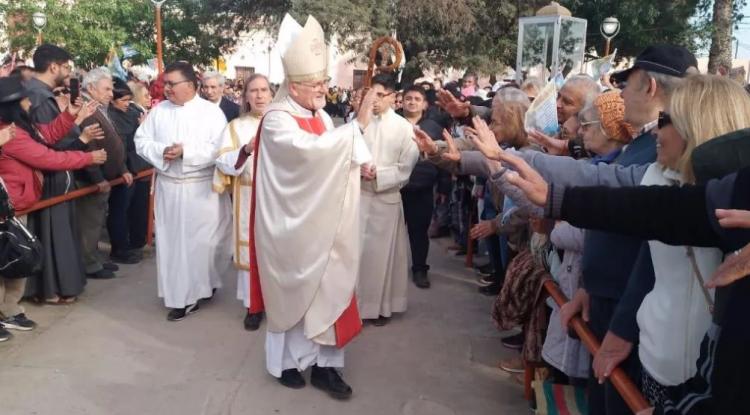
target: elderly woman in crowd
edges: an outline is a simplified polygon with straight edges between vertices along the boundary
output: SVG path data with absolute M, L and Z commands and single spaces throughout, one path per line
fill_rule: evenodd
M 704 289 L 704 278 L 714 272 L 722 257 L 717 249 L 686 246 L 668 246 L 658 241 L 648 241 L 655 274 L 655 284 L 643 301 L 638 312 L 638 326 L 640 330 L 638 354 L 643 367 L 643 391 L 652 404 L 659 405 L 665 401 L 667 387 L 681 384 L 695 374 L 695 362 L 699 355 L 701 338 L 709 327 L 714 294 Z M 694 75 L 676 88 L 672 96 L 668 112 L 662 112 L 659 116 L 657 162 L 649 165 L 641 175 L 642 168 L 625 168 L 612 166 L 622 186 L 649 185 L 680 185 L 693 183 L 695 179 L 688 161 L 695 147 L 716 137 L 750 127 L 750 99 L 740 86 L 728 79 L 709 75 Z M 610 200 L 597 206 L 594 213 L 585 204 L 577 203 L 578 211 L 570 210 L 561 219 L 573 218 L 572 223 L 586 222 L 581 215 L 610 218 L 605 223 L 617 225 L 597 226 L 606 230 L 621 230 L 629 220 L 644 220 L 643 217 L 628 219 L 613 215 L 614 210 L 620 212 L 627 201 Z M 541 205 L 546 203 L 551 215 L 561 217 L 559 196 L 564 189 L 551 188 L 549 199 L 546 194 L 547 184 L 537 175 L 532 176 L 534 184 L 511 173 L 507 180 L 521 185 L 531 200 Z M 485 154 L 494 159 L 506 161 L 515 166 L 521 166 L 527 173 L 531 171 L 523 161 L 496 148 L 494 152 L 485 148 Z M 495 146 L 488 138 L 484 143 Z M 591 199 L 586 197 L 586 203 L 591 203 Z
M 147 237 L 148 203 L 150 184 L 150 178 L 146 177 L 135 181 L 132 186 L 122 184 L 112 188 L 109 200 L 109 207 L 107 219 L 107 229 L 109 233 L 112 250 L 112 256 L 125 257 L 129 256 L 139 262 L 142 258 L 142 249 L 145 245 Z M 135 133 L 146 115 L 142 105 L 147 103 L 148 91 L 140 84 L 134 83 L 127 83 L 119 79 L 114 79 L 113 99 L 108 110 L 108 115 L 123 143 L 126 155 L 126 163 L 128 171 L 135 175 L 153 167 L 136 153 L 134 138 Z M 131 84 L 139 91 L 140 104 L 136 103 L 136 93 L 130 88 Z

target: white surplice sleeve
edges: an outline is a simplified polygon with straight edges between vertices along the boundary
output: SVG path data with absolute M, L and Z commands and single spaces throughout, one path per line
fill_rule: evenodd
M 402 130 L 401 148 L 398 160 L 395 164 L 387 166 L 376 166 L 377 172 L 375 183 L 375 191 L 381 192 L 397 188 L 399 189 L 406 185 L 419 157 L 419 151 L 414 140 L 414 131 L 410 128 Z
M 241 151 L 244 151 L 244 145 L 239 148 L 240 149 L 227 151 L 219 155 L 216 159 L 216 167 L 223 173 L 230 176 L 237 176 L 241 175 L 245 168 L 245 167 L 252 156 L 247 158 L 240 168 L 234 168 L 239 158 Z
M 208 123 L 208 125 L 202 125 L 198 126 L 201 131 L 208 131 L 207 137 L 202 137 L 183 144 L 182 168 L 183 172 L 189 173 L 205 169 L 214 165 L 221 141 L 222 133 L 226 126 L 226 118 L 219 108 L 214 106 L 211 107 L 203 106 L 207 111 L 201 114 L 192 114 L 196 118 L 188 121 L 192 123 Z
M 169 145 L 156 140 L 156 125 L 159 114 L 159 107 L 149 113 L 144 121 L 135 133 L 134 140 L 137 154 L 143 158 L 152 165 L 159 171 L 166 171 L 169 167 L 169 163 L 163 159 L 163 155 L 165 150 Z
M 353 162 L 358 165 L 362 165 L 371 162 L 373 158 L 371 153 L 365 141 L 358 124 L 356 120 L 351 122 L 346 125 L 352 125 L 355 131 L 354 138 L 354 145 L 352 157 Z

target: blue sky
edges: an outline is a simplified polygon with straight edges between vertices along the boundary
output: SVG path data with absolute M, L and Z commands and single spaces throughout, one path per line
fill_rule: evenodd
M 743 13 L 745 17 L 739 25 L 739 29 L 733 33 L 734 37 L 739 41 L 739 47 L 737 50 L 737 43 L 733 43 L 734 50 L 738 52 L 736 56 L 740 59 L 750 59 L 750 3 L 744 7 Z

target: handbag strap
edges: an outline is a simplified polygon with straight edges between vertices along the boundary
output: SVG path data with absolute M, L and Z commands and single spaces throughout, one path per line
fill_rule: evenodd
M 713 310 L 714 302 L 708 290 L 705 286 L 705 282 L 701 272 L 698 266 L 693 247 L 689 246 L 685 248 L 687 249 L 687 254 L 692 266 L 695 275 L 698 281 L 707 303 L 709 307 L 709 310 Z

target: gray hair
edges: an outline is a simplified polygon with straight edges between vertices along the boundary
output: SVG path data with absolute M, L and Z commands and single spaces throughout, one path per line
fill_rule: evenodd
M 578 88 L 583 92 L 583 102 L 586 103 L 591 102 L 601 93 L 601 89 L 598 83 L 591 76 L 583 74 L 571 76 L 562 87 L 566 87 L 568 86 Z
M 649 71 L 645 71 L 645 74 L 649 77 L 654 79 L 659 90 L 661 90 L 667 104 L 674 90 L 687 78 L 683 77 L 678 77 L 656 72 Z M 686 72 L 686 77 L 690 75 L 699 73 L 697 69 L 691 66 Z
M 105 79 L 112 80 L 112 76 L 110 72 L 107 68 L 103 67 L 99 67 L 91 70 L 83 76 L 82 85 L 83 89 L 88 89 L 90 86 L 95 85 L 101 81 Z
M 528 77 L 522 84 L 520 87 L 521 90 L 526 90 L 532 88 L 536 89 L 537 93 L 541 91 L 542 90 L 544 86 L 540 79 L 536 77 Z
M 204 82 L 208 80 L 213 79 L 217 80 L 218 84 L 222 86 L 226 84 L 226 78 L 218 72 L 214 71 L 208 71 L 204 73 L 202 77 L 202 81 Z
M 501 89 L 497 91 L 493 99 L 493 105 L 500 103 L 517 103 L 522 104 L 528 107 L 531 103 L 526 93 L 517 88 L 513 87 L 507 87 Z
M 246 99 L 247 92 L 251 83 L 258 79 L 264 79 L 268 84 L 269 89 L 273 99 L 275 96 L 275 92 L 268 77 L 266 75 L 259 73 L 254 73 L 247 78 L 244 82 L 244 85 L 242 93 L 241 102 L 240 114 L 243 115 L 251 112 L 251 108 L 249 104 Z

